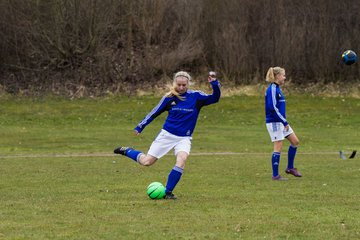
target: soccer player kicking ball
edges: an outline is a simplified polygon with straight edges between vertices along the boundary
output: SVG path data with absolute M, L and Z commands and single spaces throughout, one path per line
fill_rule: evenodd
M 168 111 L 168 115 L 162 128 L 158 135 L 153 142 L 150 147 L 147 154 L 129 147 L 119 147 L 114 150 L 114 154 L 121 154 L 126 156 L 144 166 L 149 166 L 153 164 L 160 158 L 167 154 L 172 148 L 176 157 L 176 163 L 168 176 L 165 199 L 176 199 L 176 197 L 172 192 L 179 181 L 183 173 L 186 161 L 190 153 L 192 136 L 198 117 L 200 111 L 202 107 L 218 102 L 221 94 L 220 89 L 220 84 L 216 77 L 214 72 L 210 72 L 208 78 L 213 90 L 212 94 L 208 95 L 200 91 L 190 90 L 189 86 L 191 82 L 191 77 L 187 72 L 181 71 L 174 75 L 172 87 L 168 93 L 164 95 L 158 104 L 135 128 L 135 134 L 139 135 L 147 125 L 163 112 Z
M 280 156 L 284 138 L 286 138 L 291 142 L 288 151 L 288 164 L 285 172 L 296 177 L 301 177 L 301 175 L 294 166 L 294 161 L 299 141 L 293 130 L 287 122 L 286 117 L 285 98 L 280 88 L 284 83 L 286 78 L 284 69 L 280 67 L 270 67 L 266 75 L 266 81 L 271 83 L 270 84 L 266 91 L 265 98 L 266 126 L 270 136 L 271 140 L 274 144 L 274 151 L 272 155 L 272 166 L 273 174 L 272 179 L 274 180 L 283 181 L 288 179 L 279 175 L 278 170 L 280 160 Z

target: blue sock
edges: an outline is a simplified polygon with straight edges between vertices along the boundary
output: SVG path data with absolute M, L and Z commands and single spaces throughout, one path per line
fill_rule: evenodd
M 128 157 L 135 161 L 136 163 L 138 160 L 138 159 L 142 153 L 143 152 L 130 148 L 128 149 L 127 149 L 125 153 L 127 157 Z
M 169 175 L 168 174 L 168 178 L 166 186 L 166 193 L 171 192 L 172 192 L 175 187 L 179 181 L 182 175 L 183 171 L 183 169 L 179 167 L 175 166 L 171 171 Z
M 288 164 L 287 168 L 290 169 L 294 168 L 294 161 L 297 149 L 298 148 L 291 145 L 289 146 L 288 155 Z
M 274 177 L 279 175 L 278 170 L 280 159 L 280 153 L 278 152 L 273 152 L 272 157 L 272 167 L 273 175 Z

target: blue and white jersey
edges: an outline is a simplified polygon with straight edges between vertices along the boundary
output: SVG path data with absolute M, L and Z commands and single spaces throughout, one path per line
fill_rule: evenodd
M 191 136 L 195 128 L 199 113 L 202 107 L 218 102 L 221 94 L 220 89 L 220 84 L 218 80 L 210 82 L 214 92 L 210 95 L 204 93 L 200 91 L 191 90 L 187 90 L 187 92 L 181 95 L 185 100 L 181 100 L 176 97 L 168 97 L 164 96 L 160 101 L 156 107 L 136 126 L 135 130 L 140 133 L 144 128 L 158 116 L 165 111 L 168 111 L 168 115 L 163 126 L 163 129 L 177 136 Z
M 265 105 L 266 119 L 266 123 L 278 122 L 282 122 L 284 126 L 288 125 L 288 123 L 286 119 L 286 103 L 285 98 L 279 86 L 275 83 L 271 83 L 267 89 L 265 95 Z

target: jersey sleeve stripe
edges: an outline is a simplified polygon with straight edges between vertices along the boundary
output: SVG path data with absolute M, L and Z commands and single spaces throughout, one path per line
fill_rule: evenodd
M 286 120 L 281 114 L 276 106 L 276 86 L 274 83 L 271 88 L 271 91 L 273 106 L 276 113 L 283 122 L 287 122 Z
M 203 92 L 204 91 L 196 90 L 188 90 L 188 93 L 198 93 L 203 96 L 208 96 L 210 95 Z
M 152 110 L 149 114 L 147 114 L 145 118 L 137 125 L 140 127 L 141 127 L 145 124 L 146 124 L 149 119 L 158 111 L 164 102 L 166 98 L 166 96 L 164 96 L 160 101 Z

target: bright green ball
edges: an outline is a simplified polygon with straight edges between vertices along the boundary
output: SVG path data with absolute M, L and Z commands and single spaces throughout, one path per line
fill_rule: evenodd
M 157 182 L 152 182 L 147 188 L 147 195 L 152 199 L 162 199 L 165 195 L 165 187 L 161 184 L 163 183 Z

